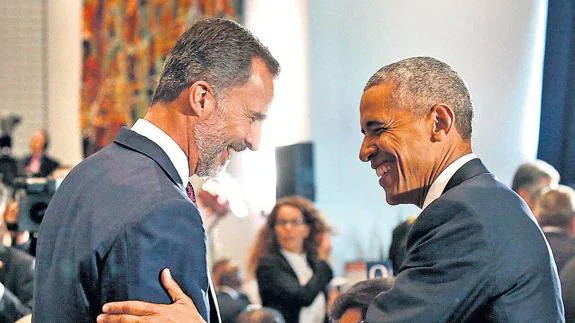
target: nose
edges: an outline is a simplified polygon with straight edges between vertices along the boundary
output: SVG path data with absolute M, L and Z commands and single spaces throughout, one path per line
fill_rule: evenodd
M 359 159 L 364 162 L 368 162 L 377 152 L 377 147 L 366 137 L 364 137 L 364 138 L 361 145 L 359 155 Z
M 250 130 L 247 136 L 246 137 L 246 144 L 249 149 L 253 151 L 258 150 L 261 136 L 261 122 L 254 122 L 250 128 Z

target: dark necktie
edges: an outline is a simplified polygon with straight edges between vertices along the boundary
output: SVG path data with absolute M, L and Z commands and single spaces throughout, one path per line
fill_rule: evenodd
M 196 199 L 194 190 L 190 182 L 188 182 L 186 188 L 186 192 L 191 201 L 195 204 L 196 204 Z

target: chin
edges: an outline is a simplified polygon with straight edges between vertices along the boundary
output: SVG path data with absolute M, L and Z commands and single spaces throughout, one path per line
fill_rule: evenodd
M 394 196 L 392 196 L 386 195 L 386 200 L 387 204 L 392 205 L 396 205 L 400 204 L 400 201 Z

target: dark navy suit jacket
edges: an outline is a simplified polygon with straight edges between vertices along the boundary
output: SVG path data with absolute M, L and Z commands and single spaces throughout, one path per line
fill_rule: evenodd
M 394 286 L 390 291 L 378 295 L 369 306 L 366 322 L 563 322 L 563 308 L 560 295 L 560 287 L 556 268 L 543 235 L 527 206 L 519 197 L 489 173 L 478 158 L 467 163 L 457 171 L 448 183 L 442 195 L 421 212 L 408 236 L 407 252 Z
M 141 300 L 158 303 L 172 303 L 160 283 L 159 275 L 162 268 L 169 267 L 173 276 L 192 299 L 203 317 L 217 322 L 217 306 L 210 306 L 212 294 L 208 292 L 210 280 L 206 263 L 206 238 L 199 211 L 182 190 L 181 180 L 171 161 L 160 147 L 148 139 L 124 127 L 113 143 L 85 160 L 71 171 L 59 188 L 50 203 L 40 229 L 37 251 L 35 302 L 33 310 L 33 320 L 37 322 L 94 322 L 104 303 L 122 300 Z

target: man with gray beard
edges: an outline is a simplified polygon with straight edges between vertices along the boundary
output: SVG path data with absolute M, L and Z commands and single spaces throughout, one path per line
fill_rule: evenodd
M 245 28 L 229 20 L 210 18 L 199 21 L 183 34 L 168 57 L 148 111 L 143 119 L 139 119 L 131 129 L 123 128 L 113 143 L 85 160 L 72 170 L 56 192 L 48 208 L 40 230 L 37 253 L 37 277 L 33 320 L 39 322 L 95 322 L 105 302 L 132 299 L 168 304 L 172 301 L 159 282 L 159 272 L 167 266 L 196 305 L 200 316 L 206 321 L 217 322 L 219 317 L 206 262 L 206 238 L 193 190 L 188 181 L 190 175 L 209 177 L 217 174 L 233 152 L 248 148 L 255 151 L 259 142 L 261 126 L 273 96 L 273 82 L 279 71 L 279 65 L 267 49 Z

